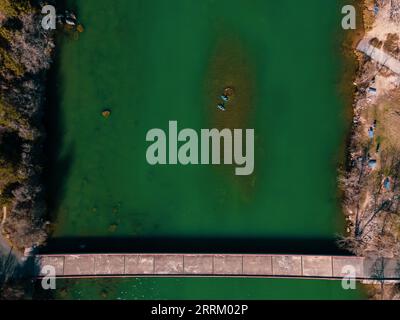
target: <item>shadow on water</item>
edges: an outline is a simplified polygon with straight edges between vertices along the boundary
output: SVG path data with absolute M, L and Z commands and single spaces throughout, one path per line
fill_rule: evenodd
M 61 254 L 76 253 L 171 253 L 238 253 L 249 254 L 254 253 L 261 254 L 304 254 L 327 255 L 345 255 L 349 253 L 338 248 L 334 239 L 322 238 L 305 239 L 301 238 L 239 238 L 185 238 L 161 237 L 118 237 L 114 238 L 104 237 L 61 237 L 51 239 L 48 243 L 46 247 L 42 248 L 41 253 Z
M 57 49 L 55 50 L 54 61 L 50 70 L 47 76 L 46 91 L 46 98 L 44 124 L 46 132 L 46 137 L 44 147 L 46 158 L 45 168 L 43 172 L 46 189 L 46 200 L 48 208 L 48 213 L 49 217 L 53 222 L 56 218 L 56 214 L 61 200 L 63 198 L 66 181 L 74 158 L 73 146 L 69 147 L 62 157 L 60 156 L 63 144 L 64 124 L 63 122 L 60 101 L 60 83 L 59 79 L 60 49 L 59 47 L 62 41 L 61 36 L 57 37 Z

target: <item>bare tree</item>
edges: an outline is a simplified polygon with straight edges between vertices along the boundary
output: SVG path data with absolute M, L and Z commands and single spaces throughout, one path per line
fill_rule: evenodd
M 21 266 L 16 260 L 11 248 L 9 253 L 5 255 L 0 255 L 0 300 L 21 299 L 24 295 L 24 289 L 22 284 L 20 281 L 20 274 Z

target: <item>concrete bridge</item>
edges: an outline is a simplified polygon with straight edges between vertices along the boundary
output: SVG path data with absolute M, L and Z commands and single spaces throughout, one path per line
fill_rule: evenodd
M 361 257 L 343 256 L 282 255 L 232 254 L 83 254 L 71 255 L 35 255 L 36 274 L 42 277 L 46 275 L 44 266 L 54 266 L 57 278 L 87 278 L 122 277 L 242 277 L 283 278 L 318 279 L 338 280 L 348 275 L 349 270 L 354 270 L 357 280 L 366 281 L 381 280 L 397 282 L 399 280 L 398 261 L 393 260 L 374 260 Z

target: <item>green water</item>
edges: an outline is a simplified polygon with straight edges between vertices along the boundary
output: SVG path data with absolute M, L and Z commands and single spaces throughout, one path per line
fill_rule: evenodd
M 147 279 L 126 280 L 120 279 L 75 281 L 71 280 L 58 282 L 57 298 L 62 299 L 99 299 L 123 299 L 127 300 L 148 299 L 165 300 L 163 299 L 182 300 L 194 299 L 199 300 L 222 300 L 227 299 L 232 300 L 251 299 L 255 300 L 274 299 L 287 299 L 291 300 L 300 299 L 314 300 L 319 299 L 360 299 L 363 295 L 358 291 L 343 291 L 340 286 L 340 282 L 299 280 L 287 280 L 281 279 L 277 280 L 255 279 L 197 279 Z
M 59 59 L 57 120 L 53 138 L 57 155 L 51 171 L 51 213 L 57 220 L 54 238 L 129 238 L 138 243 L 144 239 L 174 239 L 183 243 L 191 239 L 230 241 L 234 239 L 251 239 L 262 244 L 279 239 L 294 239 L 297 243 L 332 239 L 341 226 L 341 217 L 336 193 L 336 168 L 345 131 L 344 106 L 338 92 L 341 71 L 340 42 L 340 1 L 306 0 L 301 5 L 295 0 L 274 1 L 260 0 L 167 0 L 142 1 L 136 0 L 87 0 L 68 2 L 77 11 L 86 31 L 76 40 L 63 40 Z M 69 288 L 66 297 L 81 298 L 99 297 L 106 286 L 108 298 L 359 298 L 359 292 L 344 292 L 338 282 L 310 282 L 277 280 L 203 279 L 137 279 L 130 280 L 62 282 Z M 169 120 L 177 120 L 180 128 L 238 127 L 255 129 L 255 172 L 249 177 L 234 176 L 233 168 L 210 166 L 150 166 L 146 161 L 146 132 L 153 128 L 167 129 Z M 238 104 L 223 116 L 215 107 L 218 102 L 217 92 L 221 92 L 225 86 L 234 86 Z M 107 120 L 100 115 L 105 108 L 113 111 Z

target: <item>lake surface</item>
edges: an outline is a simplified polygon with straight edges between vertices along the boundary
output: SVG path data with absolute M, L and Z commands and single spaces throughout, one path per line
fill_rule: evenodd
M 108 250 L 106 242 L 117 243 L 121 248 L 185 251 L 278 251 L 286 252 L 323 250 L 341 230 L 342 222 L 336 188 L 336 167 L 342 156 L 340 152 L 346 129 L 344 99 L 338 95 L 342 71 L 340 15 L 340 1 L 307 0 L 300 5 L 296 0 L 271 1 L 217 0 L 189 1 L 88 0 L 70 2 L 86 29 L 79 39 L 65 38 L 60 48 L 53 105 L 49 114 L 49 207 L 56 220 L 53 241 L 61 243 L 73 242 L 82 248 L 93 251 L 93 243 L 105 246 L 96 250 Z M 130 279 L 132 280 L 61 281 L 59 298 L 201 298 L 360 298 L 361 293 L 342 290 L 339 282 L 238 279 Z M 233 166 L 150 166 L 146 160 L 146 134 L 152 127 L 167 130 L 169 120 L 177 120 L 179 128 L 255 128 L 255 172 L 249 177 L 235 176 Z M 233 87 L 236 95 L 226 113 L 215 108 L 224 87 Z M 109 108 L 112 115 L 106 120 L 100 113 Z

